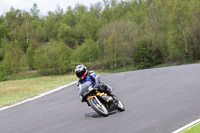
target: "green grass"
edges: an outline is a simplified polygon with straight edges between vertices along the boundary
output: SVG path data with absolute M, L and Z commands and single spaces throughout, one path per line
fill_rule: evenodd
M 9 80 L 20 80 L 24 79 L 33 78 L 41 77 L 39 73 L 35 70 L 31 71 L 27 71 L 18 73 L 18 74 L 6 76 L 6 80 L 8 81 Z
M 0 107 L 1 107 L 13 104 L 29 98 L 36 96 L 40 94 L 48 91 L 63 85 L 73 82 L 74 81 L 78 79 L 73 75 L 64 75 L 62 76 L 44 76 L 35 78 L 31 78 L 19 80 L 15 80 L 9 81 L 0 82 Z
M 200 133 L 200 123 L 197 124 L 197 125 L 191 128 L 190 128 L 183 132 L 181 133 Z
M 34 74 L 18 77 L 17 76 L 17 80 L 12 80 L 0 82 L 0 107 L 11 105 L 24 100 L 32 97 L 37 96 L 42 93 L 46 92 L 59 87 L 70 83 L 74 81 L 77 81 L 77 76 L 76 78 L 75 74 L 70 74 L 58 76 L 38 76 L 40 75 L 35 76 L 35 72 Z M 100 74 L 105 74 L 102 72 L 97 72 L 98 76 Z

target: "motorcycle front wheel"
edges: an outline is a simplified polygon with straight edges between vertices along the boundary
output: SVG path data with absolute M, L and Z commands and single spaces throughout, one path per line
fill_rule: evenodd
M 117 102 L 117 110 L 121 112 L 124 111 L 125 111 L 125 107 L 123 103 L 118 97 L 114 96 L 113 97 Z
M 109 115 L 107 108 L 100 102 L 96 96 L 94 96 L 94 97 L 88 100 L 88 102 L 95 111 L 102 116 L 104 116 L 105 117 Z

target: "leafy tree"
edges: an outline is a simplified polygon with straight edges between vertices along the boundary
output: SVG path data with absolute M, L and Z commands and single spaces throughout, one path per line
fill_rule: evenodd
M 31 36 L 30 38 L 34 40 L 37 40 L 39 42 L 47 42 L 48 40 L 48 36 L 44 25 L 45 23 L 46 22 L 42 19 L 35 19 L 31 21 L 31 27 L 30 25 L 31 29 L 31 33 L 30 37 Z
M 104 10 L 102 12 L 101 17 L 101 21 L 102 25 L 106 25 L 107 23 L 111 22 L 112 18 L 112 14 L 111 16 L 112 12 L 110 8 L 108 7 L 110 6 L 105 6 Z
M 104 59 L 106 59 L 106 60 L 109 64 L 109 65 L 112 69 L 117 67 L 119 62 L 119 60 L 118 62 L 121 51 L 120 44 L 122 43 L 120 37 L 116 35 L 118 34 L 114 33 L 116 32 L 112 32 L 110 36 L 107 40 L 104 40 Z
M 34 3 L 32 8 L 30 9 L 31 15 L 33 18 L 34 19 L 39 19 L 39 15 L 40 11 L 38 8 L 37 4 L 35 3 Z
M 148 48 L 150 53 L 153 53 L 158 52 L 157 54 L 161 55 L 159 58 L 159 55 L 157 60 L 159 60 L 160 63 L 164 61 L 160 61 L 161 60 L 163 59 L 163 56 L 167 57 L 167 47 L 166 38 L 163 36 L 166 36 L 166 20 L 165 15 L 163 12 L 163 8 L 160 6 L 162 2 L 162 1 L 157 0 L 159 1 L 151 1 L 152 3 L 150 4 L 155 6 L 150 6 L 150 9 L 148 14 L 144 19 L 144 28 L 145 29 L 141 30 L 142 34 L 141 36 L 141 40 L 143 43 L 141 43 L 142 44 L 145 42 L 145 44 L 148 44 Z M 143 48 L 143 46 L 139 47 L 139 49 Z M 138 45 L 140 45 L 140 43 L 139 43 Z M 151 63 L 154 64 L 154 62 Z M 153 56 L 152 54 L 151 56 Z
M 58 43 L 54 41 L 52 41 L 46 44 L 36 51 L 34 58 L 35 58 L 35 65 L 37 69 L 40 73 L 44 75 L 51 74 L 61 74 L 66 72 L 70 70 L 71 66 L 71 49 L 63 43 Z
M 6 39 L 7 33 L 6 25 L 5 20 L 2 15 L 0 18 L 0 61 L 3 59 L 4 53 L 3 54 L 4 50 L 3 52 L 4 40 Z
M 104 60 L 109 60 L 110 64 L 109 62 L 111 68 L 116 68 L 116 67 L 128 65 L 133 64 L 133 53 L 135 49 L 137 40 L 138 31 L 136 26 L 135 23 L 127 21 L 122 21 L 118 22 L 114 22 L 107 25 L 103 28 L 99 34 L 99 43 L 100 47 L 103 52 L 102 54 L 104 55 Z
M 74 46 L 76 43 L 74 32 L 72 28 L 66 24 L 62 23 L 60 26 L 60 27 L 58 31 L 58 39 L 61 41 L 65 42 L 65 43 L 69 45 L 67 46 L 73 47 L 74 47 Z
M 4 75 L 9 75 L 17 73 L 23 71 L 23 70 L 26 66 L 25 55 L 21 49 L 14 47 L 12 49 L 7 52 L 6 53 L 1 65 L 2 65 L 1 68 L 4 73 Z
M 0 49 L 2 46 L 1 42 L 2 40 L 3 39 L 7 36 L 7 30 L 6 26 L 5 19 L 2 15 L 0 18 Z
M 84 42 L 84 39 L 91 38 L 96 39 L 96 34 L 98 30 L 98 29 L 100 26 L 100 24 L 96 15 L 95 17 L 94 14 L 88 13 L 84 13 L 81 18 L 79 23 L 77 23 L 76 28 L 76 35 L 77 40 L 81 40 L 79 42 L 79 44 L 83 44 L 81 43 Z
M 86 39 L 84 43 L 78 48 L 75 51 L 74 56 L 73 54 L 75 62 L 84 63 L 88 62 L 95 63 L 95 62 L 98 58 L 100 54 L 100 50 L 98 45 L 96 45 L 98 44 L 93 41 L 95 40 L 90 39 Z
M 168 43 L 170 58 L 180 59 L 182 60 L 187 59 L 189 58 L 185 55 L 188 55 L 188 45 L 186 36 L 186 32 L 185 27 L 189 25 L 190 24 L 191 16 L 191 1 L 184 1 L 180 0 L 174 1 L 170 0 L 168 4 L 169 4 L 167 9 L 170 13 L 168 17 Z
M 56 10 L 50 12 L 46 15 L 42 16 L 36 2 L 29 12 L 12 8 L 4 15 L 0 16 L 0 80 L 6 79 L 6 75 L 17 73 L 27 67 L 26 62 L 30 68 L 35 69 L 45 75 L 50 74 L 61 74 L 71 70 L 73 65 L 80 63 L 85 63 L 94 67 L 100 65 L 101 68 L 110 68 L 112 69 L 129 65 L 137 65 L 142 68 L 150 67 L 161 63 L 190 61 L 193 62 L 200 60 L 200 27 L 199 23 L 200 19 L 200 0 L 135 0 L 129 1 L 107 0 L 103 0 L 103 2 L 92 5 L 89 10 L 86 6 L 78 4 L 73 8 L 70 7 L 65 11 L 58 6 Z M 15 64 L 17 61 L 22 63 Z
M 30 37 L 31 35 L 30 36 L 31 32 L 31 24 L 30 26 L 31 21 L 31 17 L 29 13 L 27 12 L 21 12 L 21 16 L 22 22 L 19 26 L 19 29 L 17 35 L 17 41 L 19 41 L 19 45 L 23 50 L 24 51 L 26 52 L 27 47 L 28 49 Z
M 130 2 L 127 3 L 125 7 L 124 7 L 126 11 L 127 11 L 125 15 L 126 15 L 125 18 L 131 21 L 133 21 L 140 27 L 144 26 L 143 25 L 144 19 L 148 12 L 148 8 L 146 2 L 143 0 L 139 1 L 141 2 L 134 1 Z
M 62 11 L 56 13 L 52 12 L 48 12 L 48 16 L 47 16 L 45 21 L 44 22 L 44 26 L 47 37 L 47 41 L 50 41 L 52 39 L 57 40 L 58 30 L 60 26 L 60 25 L 63 21 L 63 16 Z
M 148 43 L 147 43 L 143 41 L 141 41 L 137 46 L 137 48 L 134 54 L 134 60 L 136 64 L 137 64 L 139 68 L 146 68 L 151 66 L 151 58 L 150 54 L 149 47 Z
M 23 22 L 21 15 L 21 11 L 20 10 L 16 10 L 13 8 L 12 7 L 10 11 L 6 13 L 5 20 L 6 18 L 6 25 L 9 27 L 7 27 L 9 32 L 8 33 L 8 40 L 13 41 L 17 40 L 18 38 L 18 34 L 20 27 L 20 26 Z
M 12 46 L 10 45 L 7 39 L 8 38 L 4 38 L 4 40 L 3 38 L 1 42 L 0 55 L 2 61 L 4 57 L 6 53 L 6 52 L 10 50 Z
M 87 12 L 87 7 L 83 5 L 77 4 L 74 9 L 75 10 L 73 10 L 76 17 L 77 22 L 79 22 L 83 14 Z
M 36 52 L 36 50 L 41 46 L 38 44 L 39 43 L 35 41 L 37 40 L 32 40 L 29 47 L 28 46 L 27 52 L 26 59 L 27 57 L 27 62 L 28 66 L 32 69 L 36 69 L 36 65 L 35 58 L 34 59 Z
M 185 33 L 188 46 L 188 54 L 190 61 L 195 61 L 200 59 L 200 31 L 199 33 L 200 29 L 200 24 L 199 26 L 200 18 L 200 1 L 196 0 L 191 3 L 193 8 L 191 21 L 191 25 L 187 25 L 185 28 Z
M 102 3 L 98 2 L 100 3 L 97 3 L 93 5 L 91 5 L 90 10 L 91 15 L 94 16 L 96 16 L 99 20 L 101 17 L 101 13 L 103 9 L 103 7 Z
M 71 10 L 71 6 L 70 8 L 69 6 L 65 14 L 64 15 L 64 22 L 71 27 L 74 27 L 75 26 L 77 22 L 76 21 L 76 17 L 72 9 Z
M 162 61 L 162 53 L 157 49 L 156 49 L 153 51 L 151 51 L 151 48 L 150 48 L 148 43 L 142 40 L 138 43 L 135 53 L 134 51 L 134 60 L 138 68 L 146 68 L 156 65 L 160 64 Z

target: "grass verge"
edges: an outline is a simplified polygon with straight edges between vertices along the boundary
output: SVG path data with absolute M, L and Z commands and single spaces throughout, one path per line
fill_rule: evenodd
M 77 80 L 78 79 L 74 76 L 76 75 L 65 75 L 63 76 L 46 76 L 34 78 L 30 78 L 21 80 L 17 80 L 0 82 L 0 107 L 7 106 L 21 101 L 38 95 L 40 94 L 56 88 L 60 86 L 65 85 Z
M 22 79 L 6 81 L 0 82 L 0 107 L 11 105 L 29 98 L 31 98 L 40 94 L 46 92 L 64 85 L 68 84 L 77 80 L 77 76 L 76 78 L 75 74 L 67 74 L 69 75 L 55 76 L 43 76 L 37 77 L 33 76 L 32 78 Z M 97 72 L 98 76 L 100 74 L 105 74 L 102 72 Z
M 191 128 L 190 128 L 183 132 L 181 133 L 200 133 L 200 123 L 198 123 L 198 124 Z

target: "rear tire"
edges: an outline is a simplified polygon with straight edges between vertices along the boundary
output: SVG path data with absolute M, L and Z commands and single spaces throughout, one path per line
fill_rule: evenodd
M 96 112 L 102 116 L 106 117 L 107 116 L 109 115 L 107 108 L 100 102 L 96 96 L 95 97 L 88 100 L 88 101 L 91 106 Z

